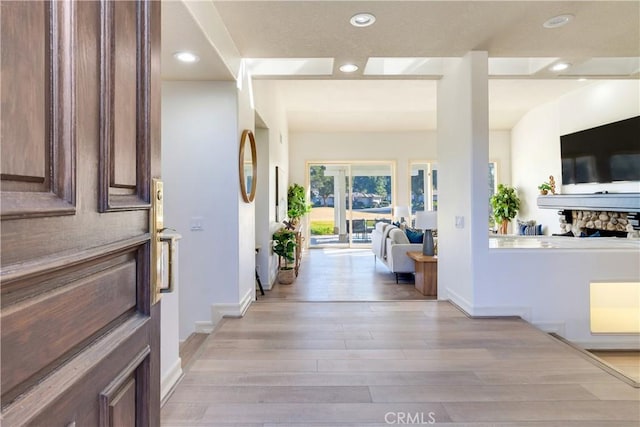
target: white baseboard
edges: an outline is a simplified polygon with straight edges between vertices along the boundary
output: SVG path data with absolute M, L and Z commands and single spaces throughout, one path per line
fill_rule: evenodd
M 448 299 L 457 306 L 461 309 L 468 315 L 473 315 L 473 306 L 469 301 L 462 297 L 454 291 L 447 289 Z
M 170 393 L 177 384 L 182 377 L 183 373 L 181 366 L 181 358 L 178 357 L 167 373 L 162 377 L 161 382 L 161 401 L 165 402 L 163 401 L 168 397 Z
M 527 307 L 499 307 L 475 306 L 469 301 L 451 289 L 446 290 L 449 300 L 468 315 L 472 317 L 509 317 L 516 316 L 528 321 L 531 319 L 531 308 Z
M 212 314 L 212 320 L 215 325 L 221 318 L 226 317 L 238 318 L 243 317 L 249 307 L 254 300 L 255 296 L 255 289 L 250 289 L 245 295 L 240 302 L 236 304 L 230 303 L 212 304 L 211 308 Z
M 215 327 L 215 323 L 211 321 L 196 321 L 195 324 L 195 331 L 193 332 L 200 333 L 204 333 L 209 334 L 213 331 Z
M 473 316 L 476 317 L 507 317 L 516 316 L 528 321 L 530 321 L 531 317 L 531 309 L 527 307 L 512 307 L 506 306 L 504 307 L 474 307 L 474 311 Z
M 561 336 L 565 336 L 565 326 L 566 326 L 565 322 L 557 321 L 555 322 L 531 322 L 534 326 L 543 331 L 547 333 L 553 333 Z

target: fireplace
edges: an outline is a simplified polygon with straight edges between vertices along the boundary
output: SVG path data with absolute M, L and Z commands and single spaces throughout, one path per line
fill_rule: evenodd
M 625 237 L 640 237 L 640 193 L 605 193 L 538 196 L 538 204 L 539 208 L 551 208 L 558 209 L 560 227 L 563 234 L 576 236 Z

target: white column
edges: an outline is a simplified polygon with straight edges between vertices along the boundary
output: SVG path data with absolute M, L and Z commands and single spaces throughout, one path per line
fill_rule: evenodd
M 339 169 L 334 176 L 334 223 L 341 242 L 345 241 L 347 233 L 346 224 L 346 205 L 345 201 L 346 195 L 346 191 L 345 184 L 346 178 L 344 169 Z
M 486 263 L 488 250 L 488 53 L 475 51 L 467 53 L 463 58 L 448 61 L 444 75 L 438 83 L 438 246 L 439 253 L 438 272 L 439 296 L 450 299 L 472 315 L 474 310 L 476 281 L 481 276 L 480 272 Z

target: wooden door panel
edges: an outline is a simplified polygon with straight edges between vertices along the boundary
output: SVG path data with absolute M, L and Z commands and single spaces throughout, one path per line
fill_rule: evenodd
M 148 125 L 150 114 L 149 84 L 150 50 L 147 46 L 150 38 L 150 9 L 145 2 L 119 1 L 109 1 L 102 4 L 101 19 L 102 33 L 100 42 L 101 92 L 101 128 L 100 199 L 100 212 L 137 209 L 147 209 L 150 203 L 149 188 L 151 184 L 149 172 L 150 164 L 150 130 Z M 147 90 L 140 91 L 136 88 L 143 88 Z
M 159 124 L 159 58 L 160 2 L 145 0 L 131 2 L 58 0 L 49 2 L 2 1 L 0 36 L 2 107 L 0 114 L 2 160 L 1 167 L 2 226 L 0 284 L 2 426 L 34 425 L 65 426 L 75 421 L 77 425 L 159 426 L 159 304 L 152 305 L 149 210 L 151 178 L 160 175 Z M 16 50 L 26 43 L 34 46 L 23 53 Z M 28 74 L 20 71 L 31 66 Z
M 46 124 L 46 111 L 48 85 L 47 79 L 43 78 L 47 68 L 47 45 L 48 35 L 38 30 L 46 27 L 50 21 L 50 11 L 45 2 L 39 2 L 39 7 L 31 7 L 23 2 L 15 2 L 3 3 L 1 24 L 3 28 L 3 37 L 2 64 L 15 63 L 15 66 L 3 71 L 1 77 L 1 89 L 7 102 L 3 102 L 2 140 L 22 145 L 22 151 L 12 151 L 12 157 L 2 156 L 2 167 L 3 175 L 12 175 L 16 181 L 44 183 L 45 177 L 46 142 L 48 138 L 46 126 L 25 126 L 25 118 L 20 114 L 24 111 L 30 111 L 32 122 Z M 32 85 L 27 86 L 17 83 L 24 78 L 31 81 Z M 13 14 L 20 17 L 18 22 L 4 18 Z M 30 52 L 30 61 L 25 61 L 25 52 Z
M 141 389 L 148 386 L 148 373 L 151 360 L 151 348 L 147 343 L 150 335 L 149 320 L 140 314 L 132 317 L 107 334 L 84 352 L 77 355 L 71 362 L 64 365 L 43 380 L 41 386 L 32 388 L 21 397 L 18 405 L 12 405 L 3 410 L 3 426 L 59 426 L 64 427 L 75 421 L 77 426 L 99 426 L 105 394 L 108 394 L 114 383 L 135 371 L 136 377 L 137 398 L 136 409 L 137 417 L 149 420 L 153 399 Z M 160 425 L 146 422 L 138 422 L 134 425 Z
M 115 397 L 106 401 L 105 404 L 106 409 L 101 412 L 100 419 L 100 425 L 106 427 L 114 427 L 135 425 L 136 421 L 136 407 L 135 403 L 136 393 L 136 388 L 135 375 L 132 375 Z
M 137 20 L 135 3 L 122 1 L 116 2 L 109 6 L 113 9 L 113 31 L 110 35 L 113 51 L 107 53 L 113 60 L 113 93 L 114 103 L 119 106 L 113 113 L 113 133 L 110 178 L 110 186 L 116 188 L 125 188 L 136 189 L 136 148 L 137 108 L 136 104 L 137 64 L 138 60 L 137 51 Z
M 2 191 L 0 213 L 3 219 L 73 214 L 75 210 L 75 123 L 74 92 L 75 88 L 73 23 L 75 18 L 75 6 L 69 2 L 32 2 L 8 1 L 2 3 L 1 23 L 2 35 L 0 90 L 2 94 L 2 119 L 0 125 L 0 148 L 2 152 L 0 187 Z
M 12 399 L 30 385 L 38 381 L 61 364 L 83 344 L 93 341 L 104 331 L 122 320 L 122 316 L 136 308 L 137 294 L 137 265 L 136 252 L 129 252 L 128 256 L 118 257 L 120 263 L 114 264 L 103 261 L 99 265 L 112 264 L 100 271 L 88 273 L 85 263 L 57 272 L 56 281 L 65 285 L 10 305 L 2 311 L 2 356 L 6 370 L 2 377 L 2 396 Z M 30 285 L 40 289 L 41 283 L 32 279 Z M 8 284 L 15 288 L 20 288 L 21 280 Z M 38 351 L 23 353 L 23 348 L 37 348 Z M 39 281 L 48 281 L 48 275 L 39 275 Z M 95 270 L 90 263 L 89 271 Z M 55 335 L 55 340 L 46 339 Z M 70 276 L 82 278 L 73 280 Z M 16 387 L 22 383 L 22 388 Z

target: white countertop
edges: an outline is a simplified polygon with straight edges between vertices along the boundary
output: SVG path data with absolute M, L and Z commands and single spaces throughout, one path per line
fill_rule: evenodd
M 489 248 L 494 249 L 600 249 L 633 249 L 640 250 L 640 239 L 632 239 L 609 237 L 587 237 L 579 238 L 575 237 L 553 236 L 519 236 L 513 235 L 499 236 L 491 235 L 489 239 Z

